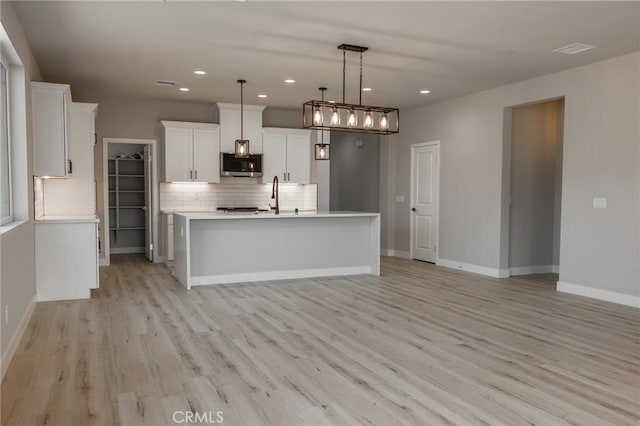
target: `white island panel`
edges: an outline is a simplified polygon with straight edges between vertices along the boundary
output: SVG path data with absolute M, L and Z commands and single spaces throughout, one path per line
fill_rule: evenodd
M 176 214 L 174 219 L 175 247 L 175 276 L 185 286 L 258 281 L 323 276 L 366 274 L 379 275 L 379 214 L 373 214 L 340 212 L 308 215 L 224 215 Z

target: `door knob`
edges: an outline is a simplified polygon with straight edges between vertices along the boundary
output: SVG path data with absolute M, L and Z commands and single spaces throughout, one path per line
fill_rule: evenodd
M 411 209 L 412 212 L 416 212 L 416 208 L 414 207 L 412 208 Z

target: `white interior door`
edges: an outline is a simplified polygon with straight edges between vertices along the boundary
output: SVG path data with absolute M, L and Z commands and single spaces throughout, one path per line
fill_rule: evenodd
M 412 161 L 411 226 L 412 230 L 411 241 L 411 258 L 431 262 L 435 262 L 437 257 L 438 203 L 438 160 L 439 144 L 429 144 L 412 147 Z
M 152 157 L 150 154 L 150 145 L 144 145 L 144 169 L 145 191 L 145 204 L 144 208 L 145 216 L 145 253 L 148 260 L 153 262 L 153 240 L 152 233 L 153 229 L 152 222 L 152 215 L 151 213 L 153 204 L 152 203 Z

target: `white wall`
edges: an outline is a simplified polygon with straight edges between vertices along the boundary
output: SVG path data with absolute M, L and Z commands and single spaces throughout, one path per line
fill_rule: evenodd
M 560 270 L 560 281 L 627 295 L 640 296 L 640 174 L 640 127 L 637 120 L 640 115 L 640 51 L 594 64 L 402 112 L 402 128 L 399 134 L 386 137 L 387 149 L 382 150 L 386 157 L 381 160 L 382 174 L 393 168 L 396 174 L 387 176 L 389 188 L 383 214 L 393 219 L 387 231 L 387 249 L 409 251 L 409 204 L 390 202 L 397 195 L 409 195 L 410 144 L 435 140 L 441 140 L 440 258 L 487 268 L 497 273 L 507 262 L 504 239 L 507 234 L 508 193 L 503 188 L 503 144 L 505 107 L 565 97 Z M 608 209 L 592 209 L 592 197 L 608 197 Z
M 31 95 L 30 81 L 41 80 L 41 75 L 11 3 L 0 2 L 0 19 L 24 67 L 26 100 L 25 110 L 26 114 L 26 133 L 19 136 L 14 142 L 21 146 L 17 149 L 22 165 L 27 169 L 22 171 L 20 181 L 14 183 L 19 193 L 14 194 L 14 202 L 17 208 L 15 218 L 27 221 L 0 236 L 0 304 L 2 308 L 2 319 L 0 328 L 2 361 L 2 373 L 6 371 L 11 350 L 15 350 L 15 346 L 18 341 L 20 328 L 24 326 L 35 299 L 35 250 L 33 221 L 34 209 L 32 193 L 32 152 Z M 7 304 L 9 308 L 9 321 L 5 325 L 4 314 Z

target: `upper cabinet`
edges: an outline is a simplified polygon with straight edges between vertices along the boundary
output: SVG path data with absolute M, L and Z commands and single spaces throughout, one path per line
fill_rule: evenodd
M 163 180 L 167 182 L 203 182 L 216 183 L 220 181 L 220 126 L 216 124 L 184 122 L 161 121 L 164 131 L 164 159 L 163 163 L 164 173 Z
M 69 157 L 68 149 L 69 129 L 69 117 L 71 101 L 70 85 L 35 82 L 32 82 L 33 139 L 34 143 L 34 175 L 39 176 L 65 177 L 73 172 L 73 158 Z
M 240 139 L 241 135 L 241 117 L 240 104 L 220 103 L 216 103 L 219 109 L 220 129 L 220 152 L 232 153 L 235 152 L 235 140 Z M 255 154 L 263 154 L 262 131 L 262 113 L 266 106 L 243 105 L 243 124 L 244 122 L 243 135 L 244 139 L 249 139 L 250 153 Z
M 263 180 L 268 183 L 274 176 L 278 176 L 280 182 L 291 183 L 306 184 L 310 183 L 310 159 L 311 131 L 300 129 L 274 128 L 263 128 L 263 147 L 264 151 L 263 162 Z

